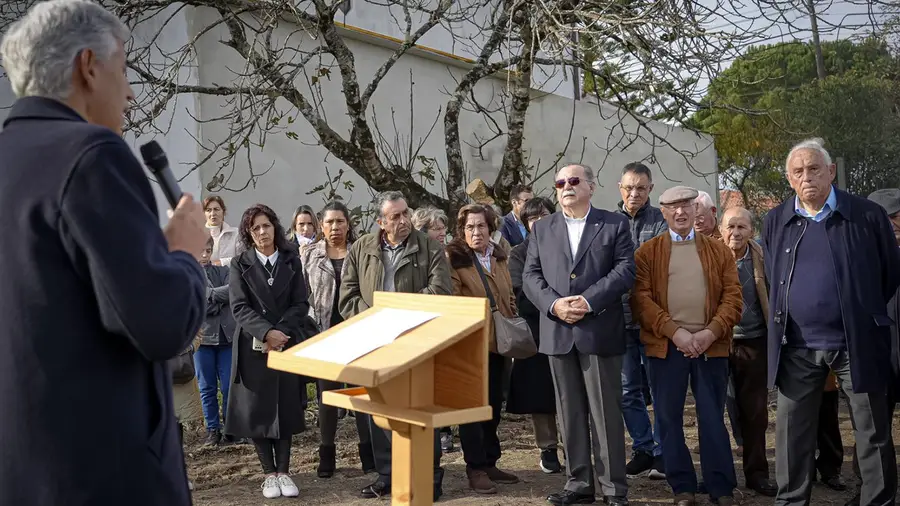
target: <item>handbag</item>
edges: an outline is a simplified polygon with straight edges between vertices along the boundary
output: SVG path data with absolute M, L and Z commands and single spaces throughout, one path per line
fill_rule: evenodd
M 194 379 L 196 374 L 193 355 L 194 355 L 194 349 L 192 345 L 175 357 L 166 361 L 172 376 L 173 384 L 182 385 L 190 382 Z
M 527 359 L 537 354 L 537 347 L 529 326 L 525 320 L 518 316 L 507 318 L 498 311 L 497 304 L 480 263 L 473 253 L 473 261 L 481 279 L 485 292 L 490 303 L 493 326 L 493 331 L 490 346 L 490 350 L 503 356 L 515 359 Z

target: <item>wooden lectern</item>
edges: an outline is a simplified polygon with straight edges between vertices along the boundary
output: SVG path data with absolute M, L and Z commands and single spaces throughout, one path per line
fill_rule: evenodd
M 392 505 L 433 505 L 433 432 L 435 428 L 487 420 L 493 415 L 488 399 L 488 359 L 490 319 L 488 299 L 399 293 L 375 292 L 374 307 L 286 351 L 269 353 L 268 366 L 274 369 L 359 386 L 354 388 L 323 392 L 322 403 L 372 415 L 377 425 L 393 432 L 392 453 Z M 353 361 L 347 365 L 295 356 L 295 352 L 328 337 L 343 328 L 374 314 L 383 307 L 433 312 L 441 315 L 404 334 L 391 343 Z

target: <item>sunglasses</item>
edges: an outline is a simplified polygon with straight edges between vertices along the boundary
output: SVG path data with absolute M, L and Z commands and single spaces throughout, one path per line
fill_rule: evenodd
M 554 184 L 556 189 L 563 189 L 567 183 L 573 187 L 578 186 L 582 182 L 582 178 L 578 177 L 571 177 L 564 179 L 556 180 Z

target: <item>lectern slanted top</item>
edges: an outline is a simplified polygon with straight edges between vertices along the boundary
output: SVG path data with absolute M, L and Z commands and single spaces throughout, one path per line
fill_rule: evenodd
M 491 419 L 492 411 L 488 401 L 488 358 L 490 323 L 489 304 L 485 298 L 375 292 L 374 307 L 307 341 L 282 352 L 269 352 L 268 362 L 269 368 L 358 386 L 353 388 L 323 392 L 322 403 L 372 415 L 378 425 L 393 432 L 392 505 L 433 505 L 432 491 L 433 428 Z M 346 365 L 296 356 L 296 352 L 370 316 L 383 308 L 408 309 L 439 313 L 437 317 L 400 336 L 394 341 Z

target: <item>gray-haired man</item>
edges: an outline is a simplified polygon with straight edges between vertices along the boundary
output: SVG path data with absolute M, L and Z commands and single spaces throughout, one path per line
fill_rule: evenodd
M 451 295 L 452 287 L 448 266 L 442 245 L 426 234 L 413 229 L 410 217 L 410 211 L 402 194 L 398 192 L 386 192 L 380 195 L 377 203 L 380 213 L 377 220 L 380 230 L 363 236 L 353 244 L 345 260 L 347 267 L 341 282 L 339 307 L 343 318 L 348 319 L 372 307 L 374 292 L 381 291 Z M 363 489 L 361 495 L 365 498 L 377 498 L 391 493 L 391 433 L 378 427 L 370 418 L 369 423 L 372 434 L 372 443 L 376 466 L 379 476 L 377 480 Z M 441 486 L 443 471 L 440 467 L 441 450 L 438 432 L 435 431 L 434 466 L 434 495 L 435 501 L 442 493 Z

